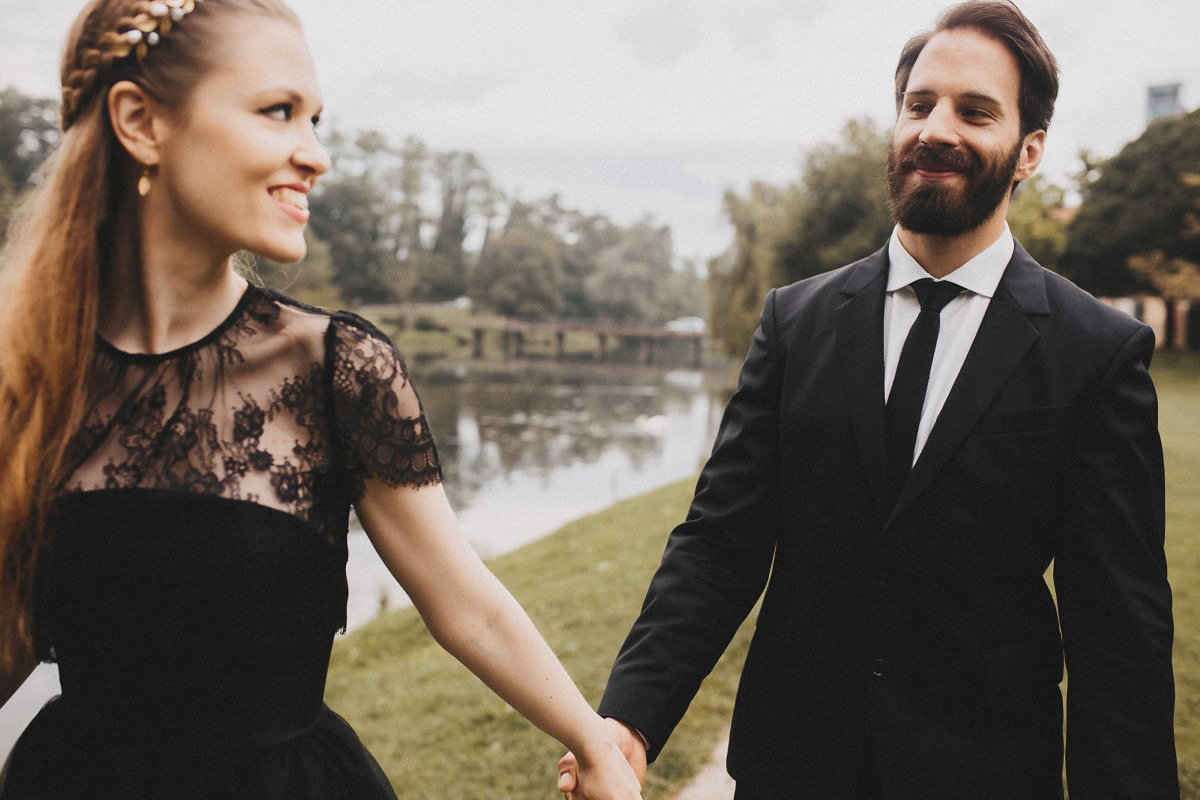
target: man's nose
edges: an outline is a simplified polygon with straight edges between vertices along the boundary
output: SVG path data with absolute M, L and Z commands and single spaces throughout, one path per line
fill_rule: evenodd
M 958 132 L 958 120 L 954 109 L 946 100 L 936 104 L 926 118 L 919 137 L 921 142 L 928 145 L 957 146 L 960 140 Z

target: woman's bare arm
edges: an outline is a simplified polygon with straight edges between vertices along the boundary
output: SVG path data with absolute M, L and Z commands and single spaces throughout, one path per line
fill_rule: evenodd
M 605 722 L 594 713 L 519 604 L 481 561 L 460 531 L 441 485 L 423 488 L 369 489 L 357 506 L 359 517 L 380 556 L 411 598 L 435 639 L 529 721 L 571 749 L 579 758 L 582 795 L 589 798 L 639 798 L 639 783 L 609 735 Z

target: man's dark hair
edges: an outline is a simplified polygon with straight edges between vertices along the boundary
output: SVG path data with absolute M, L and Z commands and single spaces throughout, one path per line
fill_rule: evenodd
M 1005 45 L 1017 60 L 1020 72 L 1019 108 L 1022 138 L 1030 132 L 1048 129 L 1059 87 L 1057 62 L 1034 26 L 1011 0 L 968 0 L 944 10 L 933 30 L 919 34 L 908 41 L 901 52 L 895 75 L 897 109 L 902 108 L 903 97 L 912 68 L 923 48 L 937 33 L 964 28 L 973 28 Z

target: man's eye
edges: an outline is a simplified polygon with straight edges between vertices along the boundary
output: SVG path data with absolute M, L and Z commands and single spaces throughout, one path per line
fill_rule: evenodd
M 280 103 L 262 109 L 261 113 L 273 119 L 280 121 L 289 121 L 292 117 L 292 113 L 293 107 L 291 103 Z

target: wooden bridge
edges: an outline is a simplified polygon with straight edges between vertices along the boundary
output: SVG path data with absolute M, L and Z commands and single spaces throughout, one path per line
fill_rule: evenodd
M 706 337 L 705 332 L 675 331 L 662 327 L 586 321 L 531 322 L 515 320 L 468 323 L 472 333 L 472 356 L 482 358 L 485 335 L 491 333 L 500 335 L 505 357 L 523 358 L 527 336 L 544 335 L 550 337 L 552 345 L 552 357 L 559 361 L 565 356 L 564 344 L 567 333 L 585 333 L 595 335 L 597 342 L 597 360 L 604 362 L 611 351 L 610 344 L 624 340 L 635 340 L 639 342 L 639 363 L 653 364 L 656 343 L 675 341 L 687 341 L 691 343 L 692 363 L 698 367 L 702 364 L 703 344 Z

